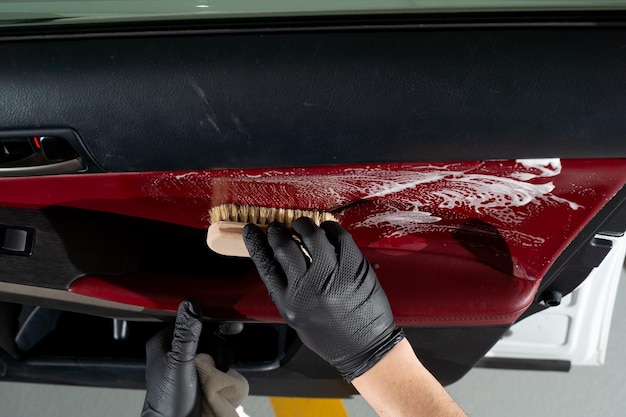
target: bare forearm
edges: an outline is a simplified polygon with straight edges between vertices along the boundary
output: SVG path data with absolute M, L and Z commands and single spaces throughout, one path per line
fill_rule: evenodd
M 382 417 L 426 416 L 431 417 L 467 417 L 439 383 L 420 362 L 417 358 L 409 342 L 405 339 L 399 343 L 371 369 L 351 382 L 354 386 L 378 414 Z

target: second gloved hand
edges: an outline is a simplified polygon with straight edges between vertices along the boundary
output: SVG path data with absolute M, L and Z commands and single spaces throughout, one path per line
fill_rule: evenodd
M 246 246 L 272 298 L 286 322 L 296 330 L 303 343 L 336 368 L 349 381 L 361 375 L 373 366 L 404 337 L 401 330 L 397 328 L 386 296 L 373 270 L 356 245 L 348 232 L 335 222 L 325 222 L 319 228 L 310 218 L 300 218 L 292 223 L 292 232 L 288 231 L 282 224 L 274 223 L 268 227 L 267 236 L 255 225 L 247 225 L 243 232 Z M 302 250 L 300 244 L 293 238 L 292 233 L 298 237 L 307 253 Z
M 147 358 L 146 379 L 146 396 L 141 417 L 201 417 L 201 394 L 195 362 L 196 351 L 202 327 L 202 314 L 200 305 L 186 299 L 180 304 L 174 328 L 166 328 L 149 340 L 146 347 Z

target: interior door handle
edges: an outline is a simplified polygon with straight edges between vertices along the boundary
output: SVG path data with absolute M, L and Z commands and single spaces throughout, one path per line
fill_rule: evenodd
M 79 172 L 85 169 L 85 165 L 79 154 L 69 145 L 65 139 L 57 137 L 44 136 L 37 138 L 25 138 L 18 138 L 4 139 L 0 151 L 4 151 L 4 163 L 0 158 L 0 177 L 34 176 L 66 174 Z

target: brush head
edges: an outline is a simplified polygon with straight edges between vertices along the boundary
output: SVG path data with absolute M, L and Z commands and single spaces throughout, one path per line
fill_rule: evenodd
M 322 211 L 312 210 L 288 209 L 253 206 L 229 204 L 223 204 L 212 208 L 210 212 L 210 220 L 211 224 L 224 221 L 243 223 L 253 223 L 259 225 L 268 225 L 273 222 L 284 223 L 289 229 L 294 220 L 300 217 L 309 217 L 318 225 L 326 221 L 338 221 L 331 213 Z

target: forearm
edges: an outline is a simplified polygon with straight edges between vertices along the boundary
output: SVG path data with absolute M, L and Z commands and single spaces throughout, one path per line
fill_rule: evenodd
M 266 235 L 257 225 L 247 224 L 243 230 L 243 236 L 248 250 L 259 271 L 260 276 L 286 322 L 296 330 L 303 343 L 338 370 L 347 379 L 365 370 L 377 352 L 384 352 L 390 346 L 395 346 L 371 368 L 351 382 L 381 417 L 427 416 L 432 417 L 467 417 L 437 381 L 420 362 L 405 338 L 397 344 L 397 327 L 387 298 L 375 273 L 348 232 L 336 222 L 324 222 L 318 227 L 309 217 L 294 220 L 290 231 L 276 222 L 268 226 Z M 301 248 L 302 244 L 308 253 L 306 258 Z
M 352 381 L 354 386 L 364 398 L 381 417 L 427 416 L 432 417 L 467 417 L 439 383 L 421 363 L 416 356 L 409 342 L 405 339 L 399 343 L 373 367 L 365 373 Z

